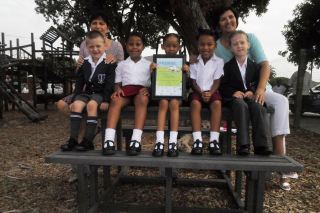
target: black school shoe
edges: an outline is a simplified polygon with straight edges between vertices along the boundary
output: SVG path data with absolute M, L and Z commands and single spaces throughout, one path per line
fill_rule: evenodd
M 127 151 L 127 155 L 132 156 L 138 155 L 141 151 L 141 146 L 140 142 L 136 141 L 137 140 L 134 140 L 130 141 L 129 147 Z
M 159 142 L 158 141 L 155 145 L 154 149 L 152 153 L 152 156 L 156 157 L 160 157 L 163 156 L 164 152 L 164 147 L 163 143 Z
M 110 140 L 106 140 L 108 141 L 104 141 L 102 149 L 102 154 L 105 155 L 111 155 L 115 154 L 115 150 L 114 141 Z
M 75 139 L 70 137 L 66 144 L 61 145 L 60 147 L 62 151 L 72 151 L 78 143 L 76 139 L 75 141 Z
M 241 145 L 237 151 L 238 155 L 242 156 L 246 156 L 250 154 L 249 147 L 251 146 L 247 145 Z
M 179 153 L 177 146 L 177 143 L 169 143 L 168 146 L 168 151 L 167 156 L 170 157 L 176 157 L 180 154 Z
M 209 148 L 208 146 L 209 152 L 212 156 L 213 155 L 220 155 L 222 154 L 219 143 L 217 140 L 214 140 L 209 142 Z
M 81 151 L 81 152 L 85 151 L 94 150 L 94 146 L 92 142 L 93 141 L 90 141 L 85 138 L 83 138 L 82 142 L 79 144 L 75 146 L 75 148 L 77 151 Z
M 258 155 L 267 156 L 271 155 L 272 153 L 272 152 L 269 148 L 264 146 L 259 146 L 261 147 L 255 147 L 254 150 L 254 154 Z
M 198 140 L 196 140 L 193 145 L 192 149 L 191 154 L 196 155 L 202 155 L 203 151 L 203 146 L 202 141 Z

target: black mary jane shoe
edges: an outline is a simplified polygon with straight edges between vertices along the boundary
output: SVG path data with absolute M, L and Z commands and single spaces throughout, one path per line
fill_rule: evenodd
M 134 140 L 130 141 L 129 147 L 127 151 L 127 155 L 132 156 L 138 155 L 141 151 L 141 146 L 140 142 L 136 141 L 137 140 Z
M 177 146 L 177 143 L 169 143 L 168 146 L 168 151 L 167 156 L 170 157 L 176 157 L 180 154 L 179 153 Z
M 111 155 L 115 154 L 115 150 L 114 141 L 110 140 L 105 141 L 103 142 L 102 153 L 104 155 Z
M 222 154 L 219 143 L 217 140 L 214 140 L 209 142 L 209 146 L 208 150 L 209 148 L 209 153 L 212 155 L 220 155 Z
M 78 143 L 77 140 L 76 140 L 73 138 L 69 138 L 69 139 L 66 144 L 61 145 L 60 147 L 62 151 L 72 151 Z
M 82 142 L 79 144 L 75 146 L 75 148 L 76 150 L 81 152 L 85 151 L 94 150 L 94 146 L 92 142 L 93 141 L 90 141 L 85 138 L 83 138 Z
M 164 147 L 163 143 L 159 142 L 158 141 L 155 145 L 154 149 L 152 153 L 152 156 L 156 157 L 160 157 L 163 156 L 164 152 Z
M 198 140 L 196 140 L 193 145 L 192 149 L 191 154 L 196 155 L 202 155 L 203 151 L 203 146 L 202 141 Z
M 238 155 L 243 156 L 248 156 L 250 154 L 249 145 L 241 145 L 237 151 Z

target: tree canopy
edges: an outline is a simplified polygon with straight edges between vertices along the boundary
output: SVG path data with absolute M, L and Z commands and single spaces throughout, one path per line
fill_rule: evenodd
M 282 32 L 285 37 L 288 49 L 279 53 L 283 56 L 286 56 L 288 53 L 288 61 L 298 64 L 299 62 L 299 53 L 300 49 L 307 49 L 309 53 L 308 56 L 308 62 L 311 62 L 313 59 L 318 68 L 320 65 L 320 4 L 320 0 L 306 0 L 306 1 L 298 5 L 294 11 L 294 18 L 286 24 L 283 32 Z
M 215 12 L 224 7 L 233 5 L 239 11 L 240 17 L 245 18 L 253 10 L 259 15 L 266 12 L 269 0 L 179 0 L 151 0 L 147 1 L 141 0 L 121 0 L 117 1 L 109 0 L 35 0 L 37 5 L 36 11 L 44 15 L 48 20 L 52 20 L 55 25 L 61 30 L 69 34 L 71 38 L 79 44 L 87 30 L 89 30 L 89 21 L 90 13 L 96 10 L 104 10 L 111 24 L 110 29 L 113 35 L 116 36 L 123 44 L 129 32 L 133 30 L 142 32 L 146 38 L 148 46 L 154 46 L 158 37 L 166 33 L 170 25 L 183 37 L 189 52 L 197 53 L 196 40 L 196 36 L 199 28 L 214 28 Z

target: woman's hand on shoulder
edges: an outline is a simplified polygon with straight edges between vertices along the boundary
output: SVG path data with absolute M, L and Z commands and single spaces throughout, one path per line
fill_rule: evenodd
M 104 60 L 106 64 L 112 64 L 117 62 L 117 60 L 115 56 L 111 54 L 108 54 L 105 58 Z
M 84 62 L 84 58 L 81 56 L 80 55 L 76 62 L 76 69 L 78 69 L 82 66 Z

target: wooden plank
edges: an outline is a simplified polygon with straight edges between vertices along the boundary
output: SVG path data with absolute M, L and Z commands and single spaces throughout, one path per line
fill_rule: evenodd
M 109 156 L 102 156 L 100 151 L 97 150 L 84 153 L 60 152 L 60 151 L 46 158 L 46 162 L 56 163 L 73 164 L 98 165 L 122 166 L 153 167 L 161 168 L 162 167 L 211 170 L 231 170 L 254 171 L 282 171 L 286 172 L 293 171 L 297 172 L 302 171 L 302 165 L 295 165 L 286 158 L 279 156 L 266 157 L 254 156 L 245 157 L 228 155 L 218 156 L 202 155 L 204 156 L 193 156 L 189 154 L 182 154 L 177 158 L 170 158 L 166 156 L 159 158 L 152 157 L 150 152 L 141 153 L 139 156 L 128 156 L 122 151 L 118 151 L 115 155 Z
M 172 168 L 165 168 L 166 181 L 165 192 L 165 213 L 171 213 L 172 211 L 172 179 Z
M 89 208 L 88 189 L 88 181 L 87 177 L 85 173 L 85 166 L 83 165 L 78 165 L 77 168 L 77 172 L 78 180 L 77 187 L 78 205 L 78 212 L 81 213 L 86 213 Z

